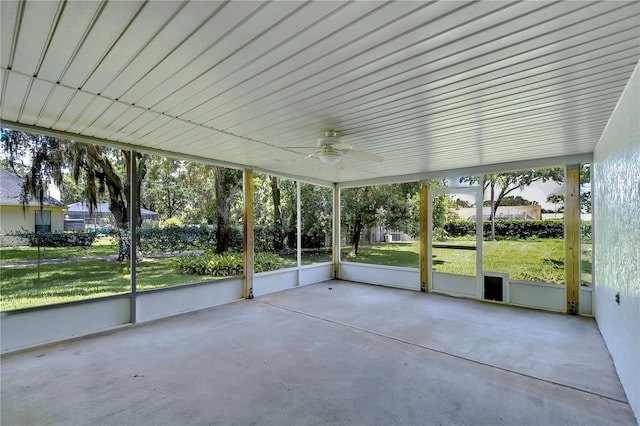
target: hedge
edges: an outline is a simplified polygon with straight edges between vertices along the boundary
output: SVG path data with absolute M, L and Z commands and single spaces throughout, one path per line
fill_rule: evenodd
M 529 220 L 507 219 L 497 219 L 495 222 L 496 237 L 507 239 L 548 238 L 564 238 L 564 221 L 560 220 Z M 474 221 L 462 220 L 447 221 L 444 226 L 447 236 L 454 237 L 458 237 L 468 235 L 474 235 L 476 225 Z M 581 223 L 582 242 L 590 242 L 591 228 L 591 222 L 587 221 Z M 484 238 L 490 238 L 491 232 L 491 222 L 488 220 L 483 220 L 483 234 Z
M 95 233 L 77 232 L 27 232 L 25 231 L 12 234 L 26 239 L 31 247 L 88 247 L 93 244 L 95 237 Z

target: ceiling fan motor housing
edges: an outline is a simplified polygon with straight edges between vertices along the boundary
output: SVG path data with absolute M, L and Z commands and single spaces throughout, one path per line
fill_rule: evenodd
M 338 144 L 342 143 L 342 140 L 337 136 L 337 132 L 334 130 L 325 130 L 325 136 L 317 139 L 317 146 L 321 148 L 328 147 Z

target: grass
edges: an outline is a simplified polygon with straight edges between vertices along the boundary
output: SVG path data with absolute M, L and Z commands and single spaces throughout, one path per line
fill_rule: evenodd
M 37 267 L 33 265 L 14 267 L 3 267 L 0 271 L 0 307 L 2 311 L 130 292 L 130 276 L 128 266 L 120 263 L 96 259 L 47 265 L 41 265 L 41 280 L 37 280 Z M 564 241 L 560 239 L 484 242 L 484 271 L 507 272 L 512 279 L 517 279 L 560 284 L 564 282 Z M 176 257 L 146 259 L 137 265 L 137 287 L 139 291 L 217 279 L 216 277 L 198 276 L 182 273 L 175 263 Z M 342 257 L 344 261 L 414 268 L 419 267 L 418 242 L 360 246 L 358 258 L 347 258 L 350 248 L 343 249 Z M 475 275 L 475 251 L 433 248 L 433 271 L 471 275 Z M 117 254 L 117 247 L 110 238 L 99 239 L 91 248 L 45 248 L 42 252 L 43 259 L 106 255 Z M 1 248 L 0 255 L 3 263 L 37 259 L 37 253 L 35 248 Z M 582 273 L 582 285 L 591 285 L 591 267 L 590 248 L 583 244 Z M 302 265 L 332 261 L 330 253 L 303 252 Z M 285 268 L 296 267 L 296 255 L 284 256 Z M 453 239 L 449 242 L 456 245 L 466 245 L 468 241 Z
M 113 238 L 106 237 L 96 239 L 91 247 L 63 247 L 59 248 L 45 247 L 41 248 L 41 259 L 55 259 L 77 257 L 112 255 L 118 255 L 118 250 L 117 243 Z M 38 249 L 35 247 L 17 247 L 13 248 L 0 248 L 0 260 L 3 262 L 13 262 L 29 260 L 36 261 L 38 257 Z
M 417 241 L 410 243 L 396 243 L 373 245 L 369 245 L 359 246 L 357 257 L 347 257 L 352 248 L 342 248 L 342 261 L 403 267 L 419 268 L 419 250 Z
M 531 240 L 516 240 L 484 241 L 483 246 L 483 270 L 495 272 L 507 272 L 512 279 L 559 284 L 564 283 L 564 239 L 533 239 Z M 360 246 L 358 257 L 352 258 L 346 257 L 351 249 L 343 249 L 342 256 L 343 261 L 415 268 L 419 267 L 419 251 L 417 242 Z M 466 275 L 476 275 L 476 252 L 471 250 L 460 250 L 441 248 L 433 248 L 433 271 Z M 583 245 L 582 272 L 581 277 L 583 285 L 591 285 L 591 258 L 587 256 L 588 248 Z M 451 239 L 448 243 L 456 245 L 468 245 L 470 242 L 459 239 Z
M 41 265 L 41 279 L 37 281 L 36 266 L 24 266 L 1 269 L 2 290 L 0 294 L 0 306 L 2 311 L 103 296 L 130 292 L 130 275 L 128 265 L 100 260 L 88 260 L 80 262 L 68 262 L 59 264 Z M 137 289 L 141 291 L 157 288 L 203 281 L 217 278 L 191 275 L 181 273 L 174 264 L 175 258 L 163 258 L 144 261 L 137 265 Z

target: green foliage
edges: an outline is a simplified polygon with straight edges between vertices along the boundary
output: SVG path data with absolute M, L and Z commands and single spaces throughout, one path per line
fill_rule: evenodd
M 188 250 L 207 249 L 216 245 L 217 239 L 217 231 L 210 227 L 180 227 L 173 226 L 164 228 L 144 228 L 138 230 L 138 249 L 143 253 L 166 252 L 176 252 Z M 120 250 L 121 259 L 128 258 L 129 242 L 129 233 L 125 230 L 116 230 L 110 233 L 118 240 Z M 242 230 L 238 228 L 231 228 L 230 246 L 235 250 L 241 250 L 243 242 L 242 239 Z
M 283 259 L 279 256 L 273 253 L 267 252 L 255 252 L 254 255 L 254 272 L 258 273 L 283 269 L 286 265 Z
M 178 218 L 174 217 L 170 217 L 166 219 L 162 219 L 159 221 L 161 226 L 169 228 L 174 227 L 179 227 L 183 226 L 183 225 L 182 221 Z
M 581 243 L 586 243 L 591 244 L 592 242 L 592 222 L 590 221 L 581 221 Z
M 297 183 L 293 180 L 257 173 L 253 179 L 254 189 L 254 221 L 256 249 L 279 252 L 296 246 L 297 221 L 297 204 L 296 189 Z
M 96 236 L 94 233 L 74 232 L 24 232 L 16 232 L 14 235 L 26 239 L 31 247 L 88 247 L 92 245 Z
M 500 205 L 505 206 L 518 206 L 535 205 L 539 204 L 535 201 L 531 201 L 526 199 L 519 195 L 515 196 L 505 196 L 501 201 Z M 491 205 L 491 201 L 486 199 L 483 203 L 483 206 L 490 207 Z M 465 207 L 473 207 L 471 204 Z
M 194 195 L 194 188 L 186 184 L 185 180 L 184 167 L 185 161 L 157 156 L 150 156 L 146 165 L 147 171 L 146 178 L 143 182 L 140 196 L 142 205 L 146 208 L 159 213 L 162 218 L 168 219 L 172 219 L 185 209 L 189 201 Z
M 216 253 L 214 249 L 210 249 L 201 254 L 184 256 L 177 259 L 177 264 L 184 272 L 199 275 L 208 275 L 218 277 L 225 277 L 242 275 L 244 270 L 243 263 L 243 254 L 236 252 L 227 252 L 220 254 Z M 267 252 L 256 252 L 254 255 L 254 268 L 255 272 L 263 272 L 280 269 L 284 268 L 284 260 L 275 254 Z
M 333 221 L 333 205 L 332 190 L 329 188 L 305 183 L 301 183 L 301 214 L 302 248 L 320 248 L 331 245 L 331 241 Z
M 241 253 L 229 252 L 218 254 L 214 250 L 210 249 L 201 254 L 184 256 L 177 259 L 177 264 L 183 272 L 199 275 L 208 275 L 221 277 L 230 276 L 242 275 L 243 271 L 243 256 Z
M 358 236 L 363 229 L 379 226 L 395 230 L 401 230 L 412 236 L 418 235 L 419 213 L 419 184 L 415 182 L 408 183 L 348 188 L 341 190 L 341 215 L 342 231 L 344 235 Z
M 496 219 L 495 224 L 496 236 L 505 239 L 527 239 L 534 237 L 543 239 L 548 238 L 563 238 L 564 234 L 564 222 L 561 220 L 529 220 L 507 219 Z M 475 235 L 475 222 L 464 220 L 453 220 L 445 223 L 444 228 L 449 236 L 454 237 L 459 237 L 467 235 Z M 486 219 L 483 223 L 483 235 L 486 240 L 491 237 L 491 222 Z

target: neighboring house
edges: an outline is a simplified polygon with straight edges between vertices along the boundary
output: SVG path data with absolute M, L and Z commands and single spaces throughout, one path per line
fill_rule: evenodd
M 88 204 L 84 203 L 75 203 L 68 206 L 68 210 L 65 212 L 64 227 L 65 230 L 72 230 L 83 231 L 87 229 L 99 229 L 107 227 L 112 228 L 116 226 L 115 218 L 111 212 L 107 203 L 98 203 L 95 208 L 90 209 Z M 159 214 L 141 207 L 141 212 L 143 223 L 143 227 L 151 226 L 159 221 Z
M 0 170 L 0 246 L 6 246 L 25 245 L 25 240 L 8 235 L 15 232 L 26 231 L 32 232 L 37 231 L 49 232 L 62 231 L 64 226 L 64 211 L 68 208 L 61 201 L 49 196 L 44 197 L 42 210 L 38 200 L 30 197 L 27 205 L 23 207 L 21 198 L 22 192 L 23 178 L 5 170 Z

